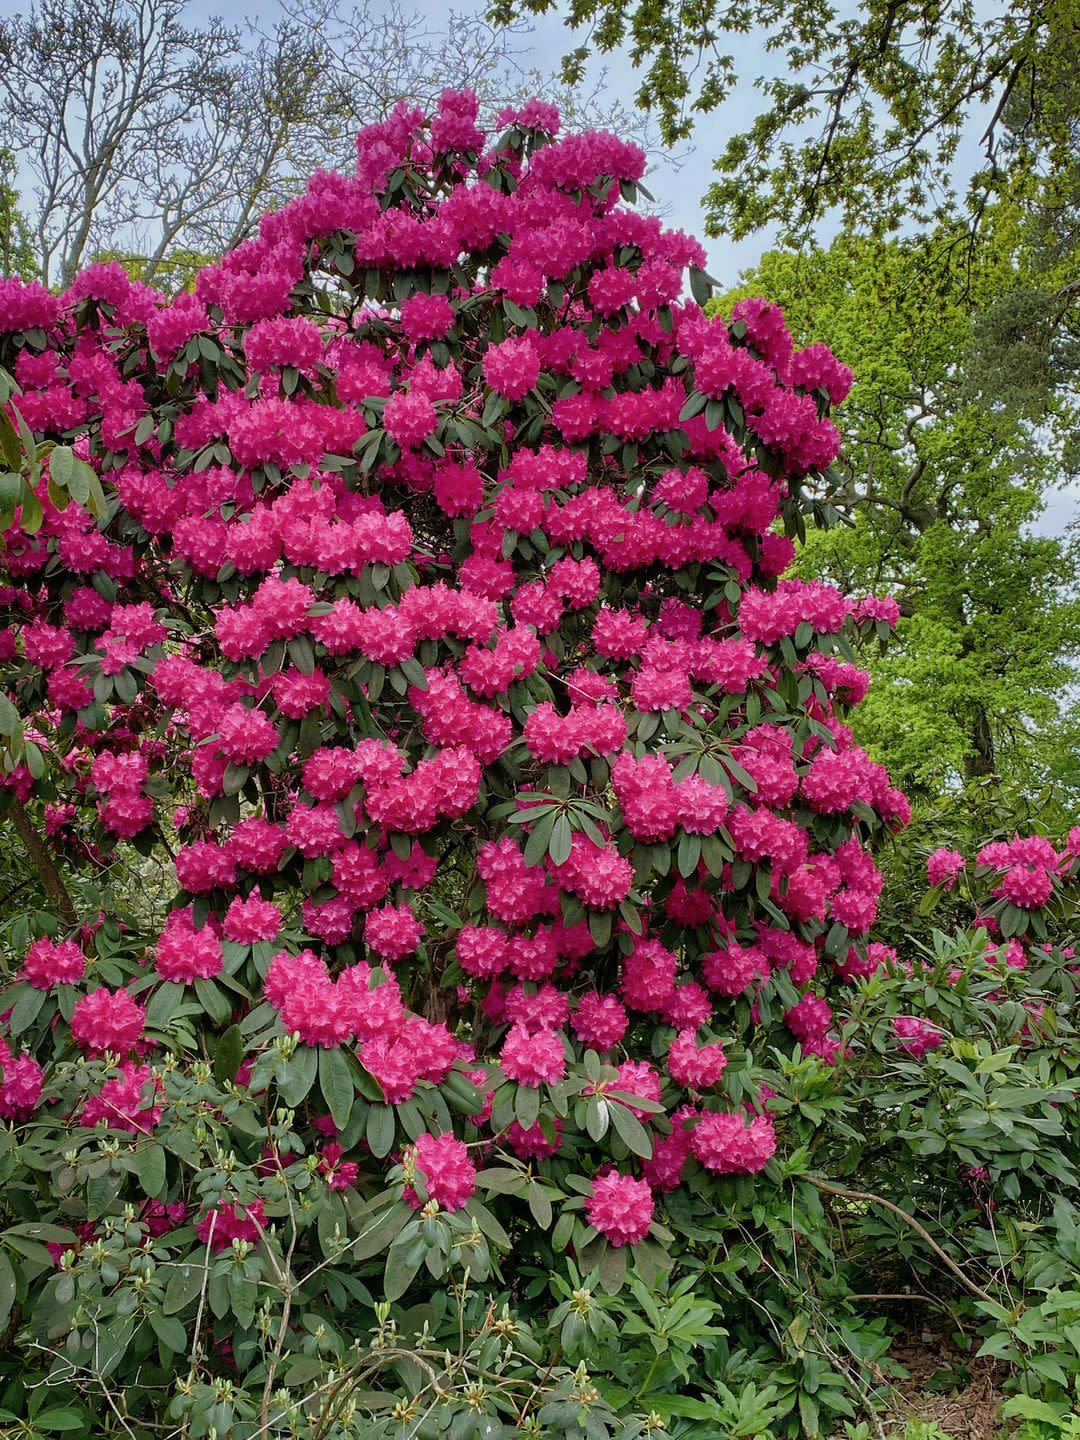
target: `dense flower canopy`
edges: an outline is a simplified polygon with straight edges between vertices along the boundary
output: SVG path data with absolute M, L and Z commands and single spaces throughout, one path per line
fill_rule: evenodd
M 701 245 L 633 208 L 645 165 L 641 150 L 606 133 L 557 137 L 558 116 L 539 103 L 505 114 L 499 139 L 480 133 L 473 97 L 447 92 L 433 118 L 403 106 L 359 138 L 356 176 L 324 173 L 171 303 L 111 265 L 93 265 L 60 297 L 18 280 L 0 281 L 0 359 L 19 385 L 11 413 L 48 452 L 6 502 L 4 684 L 36 747 L 5 779 L 23 801 L 48 793 L 49 837 L 71 867 L 103 865 L 118 844 L 165 856 L 177 883 L 169 918 L 131 966 L 101 962 L 89 929 L 29 947 L 11 1034 L 0 1108 L 25 1117 L 39 1104 L 41 1061 L 68 1043 L 123 1065 L 107 1083 L 121 1129 L 161 1123 L 151 1064 L 184 1044 L 178 1018 L 198 1013 L 212 1032 L 239 1026 L 238 1085 L 307 1103 L 331 1190 L 363 1169 L 398 1179 L 411 1206 L 466 1207 L 488 1144 L 525 1159 L 570 1149 L 586 1169 L 584 1215 L 616 1248 L 644 1242 L 660 1199 L 685 1179 L 761 1171 L 777 1148 L 767 1095 L 755 1074 L 751 1037 L 833 1058 L 833 998 L 885 956 L 866 944 L 882 881 L 867 844 L 907 818 L 904 798 L 854 741 L 843 717 L 866 691 L 848 639 L 894 622 L 895 605 L 781 577 L 839 440 L 830 415 L 852 376 L 822 345 L 795 352 L 779 310 L 757 299 L 710 320 Z M 271 1196 L 250 1212 L 220 1207 L 214 1245 L 274 1222 Z M 1036 883 L 1026 873 L 1005 880 L 1022 904 Z M 81 1124 L 107 1112 L 90 1096 Z

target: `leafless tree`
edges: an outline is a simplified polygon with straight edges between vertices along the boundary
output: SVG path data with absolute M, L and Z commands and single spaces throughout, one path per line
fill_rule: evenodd
M 65 283 L 105 239 L 116 215 L 129 219 L 132 203 L 139 204 L 162 148 L 177 152 L 185 135 L 228 94 L 230 61 L 238 51 L 238 36 L 215 21 L 198 31 L 182 24 L 182 0 L 48 0 L 0 24 L 0 100 L 10 144 L 30 166 L 35 179 L 37 207 L 34 223 L 43 279 Z

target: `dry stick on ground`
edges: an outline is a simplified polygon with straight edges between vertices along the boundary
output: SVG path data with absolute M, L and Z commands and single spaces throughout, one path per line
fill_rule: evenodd
M 20 839 L 39 874 L 49 900 L 66 926 L 71 929 L 79 922 L 73 902 L 62 877 L 45 842 L 40 837 L 30 816 L 19 798 L 13 794 L 7 812 Z
M 865 1202 L 882 1207 L 897 1216 L 916 1232 L 969 1291 L 987 1304 L 996 1305 L 994 1298 L 973 1282 L 932 1237 L 922 1225 L 904 1210 L 890 1201 L 872 1193 L 839 1187 L 811 1175 L 800 1177 L 822 1192 L 841 1198 Z
M 940 1308 L 950 1316 L 961 1330 L 963 1327 L 949 1305 L 939 1297 L 930 1294 L 918 1292 L 850 1292 L 845 1294 L 845 1299 L 855 1301 L 875 1301 L 916 1302 Z

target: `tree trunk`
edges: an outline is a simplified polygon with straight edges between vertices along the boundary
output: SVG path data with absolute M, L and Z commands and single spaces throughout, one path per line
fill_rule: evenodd
M 965 766 L 967 780 L 972 780 L 996 775 L 996 762 L 994 742 L 988 716 L 984 708 L 980 706 L 975 709 L 971 731 L 972 749 Z
M 19 798 L 12 794 L 8 811 L 16 831 L 41 879 L 48 899 L 56 913 L 68 928 L 74 928 L 78 923 L 78 917 L 73 902 L 50 851 L 38 833 L 30 816 Z

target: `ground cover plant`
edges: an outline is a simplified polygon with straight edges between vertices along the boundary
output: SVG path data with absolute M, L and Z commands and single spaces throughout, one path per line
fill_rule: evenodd
M 888 1379 L 889 1294 L 926 1295 L 1009 1366 L 1032 1425 L 1066 1414 L 1079 1365 L 1072 933 L 1079 834 L 994 838 L 976 854 L 933 854 L 929 884 L 970 908 L 917 950 L 872 938 L 883 878 L 873 853 L 906 825 L 908 804 L 845 723 L 867 688 L 853 646 L 887 639 L 896 603 L 783 577 L 805 528 L 837 518 L 822 502 L 851 373 L 821 344 L 795 350 L 778 308 L 754 299 L 712 318 L 701 246 L 635 209 L 645 157 L 612 134 L 559 135 L 558 113 L 534 101 L 482 134 L 474 96 L 447 91 L 431 117 L 403 106 L 358 138 L 356 175 L 324 174 L 170 303 L 113 265 L 90 266 L 61 297 L 23 280 L 1 281 L 2 731 L 7 814 L 35 864 L 40 903 L 4 917 L 13 977 L 2 1003 L 0 1310 L 6 1323 L 0 1407 L 32 1434 L 432 1437 L 826 1434 L 875 1410 Z

